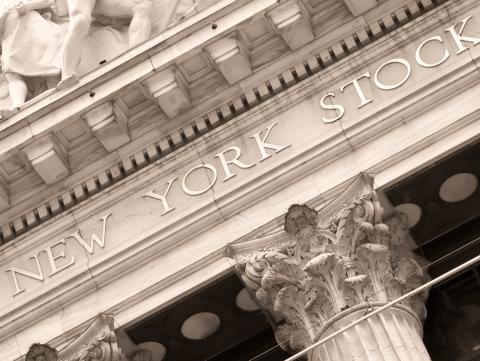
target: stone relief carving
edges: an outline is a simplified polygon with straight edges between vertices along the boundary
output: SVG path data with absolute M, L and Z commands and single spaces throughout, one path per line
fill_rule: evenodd
M 67 88 L 75 84 L 82 75 L 100 66 L 103 62 L 113 59 L 130 48 L 148 39 L 153 34 L 160 32 L 169 24 L 183 18 L 178 15 L 179 10 L 185 12 L 185 16 L 190 16 L 200 9 L 211 4 L 215 0 L 202 0 L 190 4 L 191 0 L 23 0 L 1 0 L 0 5 L 0 21 L 2 74 L 0 80 L 0 117 L 5 118 L 18 111 L 23 104 L 48 90 Z
M 28 90 L 26 77 L 36 78 L 36 82 L 30 79 L 30 89 L 34 92 L 45 85 L 40 83 L 39 78 L 50 87 L 54 85 L 61 68 L 61 49 L 63 38 L 60 26 L 51 20 L 51 0 L 32 0 L 27 2 L 2 1 L 0 12 L 0 34 L 2 34 L 2 53 L 1 58 L 2 62 L 3 80 L 5 84 L 3 94 L 4 98 L 10 94 L 10 105 L 6 107 L 2 104 L 3 111 L 1 116 L 8 116 L 22 105 L 26 101 Z
M 65 348 L 59 351 L 47 345 L 37 343 L 32 345 L 26 355 L 25 361 L 152 361 L 152 356 L 150 351 L 136 349 L 131 355 L 125 355 L 118 344 L 113 324 L 113 317 L 109 315 L 101 314 L 95 320 L 87 329 L 87 330 Z
M 84 44 L 88 35 L 92 19 L 92 15 L 102 16 L 115 19 L 130 18 L 129 28 L 128 47 L 132 47 L 148 39 L 152 28 L 152 20 L 150 16 L 153 12 L 153 0 L 147 0 L 68 0 L 69 18 L 69 24 L 67 33 L 65 37 L 63 49 L 62 79 L 58 85 L 58 89 L 64 89 L 77 83 L 79 79 L 77 72 Z
M 26 355 L 25 361 L 58 361 L 58 352 L 53 348 L 47 345 L 35 343 L 30 348 Z
M 236 260 L 236 271 L 261 307 L 269 313 L 276 322 L 276 336 L 280 346 L 289 351 L 299 351 L 315 342 L 321 334 L 325 333 L 339 315 L 347 315 L 359 309 L 368 309 L 389 302 L 422 284 L 427 277 L 419 264 L 421 260 L 410 251 L 412 243 L 404 217 L 398 213 L 383 222 L 383 210 L 371 178 L 364 174 L 345 193 L 318 213 L 305 205 L 292 205 L 285 218 L 284 231 L 261 239 L 230 245 L 226 254 Z M 424 293 L 403 301 L 400 307 L 409 314 L 407 323 L 415 328 L 421 327 L 420 320 L 425 320 L 426 314 L 424 303 L 428 294 Z
M 102 330 L 88 343 L 80 346 L 76 355 L 68 359 L 68 361 L 94 361 L 98 360 L 107 361 L 126 361 L 126 358 L 116 344 L 116 338 L 114 332 L 110 330 Z

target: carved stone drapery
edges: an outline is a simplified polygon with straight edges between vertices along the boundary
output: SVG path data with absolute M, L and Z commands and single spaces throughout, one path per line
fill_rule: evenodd
M 101 314 L 95 320 L 80 336 L 63 349 L 58 351 L 48 345 L 35 343 L 31 346 L 25 357 L 25 361 L 151 361 L 152 357 L 151 352 L 144 350 L 138 350 L 128 357 L 123 353 L 118 344 L 113 323 L 113 318 L 111 315 Z
M 281 347 L 288 351 L 295 352 L 303 349 L 362 316 L 376 307 L 383 305 L 414 289 L 424 282 L 426 277 L 420 265 L 422 261 L 410 251 L 414 246 L 403 216 L 392 212 L 388 219 L 383 220 L 383 210 L 373 186 L 373 179 L 363 174 L 339 197 L 318 212 L 304 205 L 292 205 L 285 218 L 284 231 L 259 239 L 230 245 L 227 249 L 227 255 L 236 261 L 236 271 L 260 307 L 268 313 L 274 321 L 276 338 Z M 380 315 L 362 323 L 314 350 L 309 356 L 309 360 L 321 361 L 338 360 L 430 360 L 422 341 L 422 321 L 426 318 L 425 301 L 428 294 L 422 293 L 400 303 Z

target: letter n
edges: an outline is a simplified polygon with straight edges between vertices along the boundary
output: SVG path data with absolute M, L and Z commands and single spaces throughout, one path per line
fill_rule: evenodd
M 44 279 L 43 273 L 40 264 L 38 257 L 38 255 L 37 255 L 30 257 L 30 258 L 34 259 L 36 264 L 37 270 L 38 273 L 36 273 L 15 267 L 11 267 L 6 270 L 6 272 L 11 272 L 15 288 L 15 292 L 13 296 L 15 296 L 19 294 L 20 293 L 25 291 L 25 289 L 21 288 L 20 287 L 17 279 L 16 274 L 20 274 L 26 277 L 34 279 L 39 281 L 43 281 Z

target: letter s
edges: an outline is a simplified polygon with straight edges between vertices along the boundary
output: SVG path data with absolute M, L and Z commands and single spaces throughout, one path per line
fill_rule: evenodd
M 338 114 L 337 116 L 333 118 L 329 118 L 323 117 L 323 122 L 327 123 L 331 123 L 336 121 L 342 118 L 345 112 L 345 111 L 344 107 L 338 104 L 334 104 L 332 101 L 331 104 L 325 104 L 325 99 L 329 97 L 335 98 L 335 94 L 333 93 L 329 93 L 322 97 L 320 104 L 322 108 L 322 109 L 329 110 L 333 110 L 339 113 Z

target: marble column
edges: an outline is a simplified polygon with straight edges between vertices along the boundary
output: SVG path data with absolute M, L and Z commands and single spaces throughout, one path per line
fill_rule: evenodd
M 36 343 L 31 346 L 25 357 L 25 361 L 152 361 L 152 356 L 150 352 L 145 350 L 132 349 L 129 344 L 128 350 L 122 350 L 119 345 L 113 323 L 113 317 L 109 315 L 101 314 L 95 320 L 82 334 L 67 346 L 59 351 L 49 345 Z
M 227 255 L 235 260 L 237 272 L 252 296 L 263 310 L 267 312 L 273 324 L 277 341 L 282 348 L 293 353 L 301 350 L 322 339 L 375 309 L 403 295 L 424 283 L 427 278 L 420 265 L 424 261 L 410 251 L 416 246 L 409 234 L 404 215 L 396 214 L 390 207 L 386 213 L 373 186 L 373 179 L 362 174 L 346 191 L 318 212 L 305 205 L 291 205 L 286 216 L 283 230 L 266 237 L 229 245 Z M 410 298 L 383 312 L 363 322 L 316 348 L 309 354 L 308 360 L 315 361 L 430 361 L 429 357 L 422 340 L 423 321 L 426 316 L 425 303 L 428 293 L 422 293 Z

